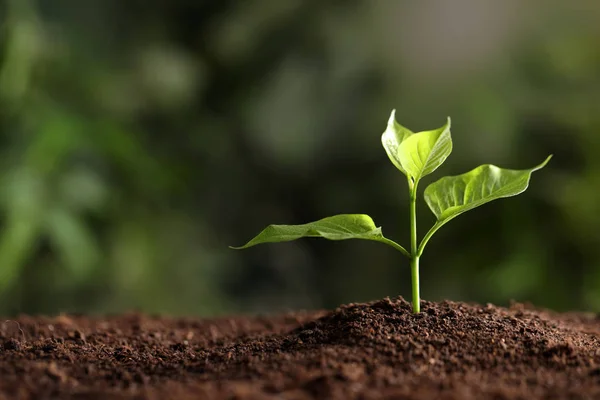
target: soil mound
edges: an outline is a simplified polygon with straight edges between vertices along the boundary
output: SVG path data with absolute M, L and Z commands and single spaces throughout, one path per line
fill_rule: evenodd
M 600 398 L 600 318 L 594 315 L 554 313 L 531 309 L 519 304 L 506 308 L 450 302 L 435 303 L 423 302 L 421 314 L 412 314 L 410 304 L 401 298 L 385 299 L 369 303 L 346 305 L 329 312 L 296 313 L 267 317 L 243 317 L 206 320 L 165 318 L 134 315 L 109 318 L 91 318 L 62 315 L 54 318 L 25 316 L 0 325 L 0 399 L 298 399 L 591 399 Z

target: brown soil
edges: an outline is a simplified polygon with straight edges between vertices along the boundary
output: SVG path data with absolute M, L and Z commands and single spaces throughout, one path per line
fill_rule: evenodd
M 549 313 L 515 305 L 509 309 L 449 302 L 437 303 L 423 302 L 422 314 L 412 315 L 409 303 L 400 297 L 364 304 L 351 304 L 330 312 L 297 313 L 271 317 L 250 317 L 208 320 L 159 318 L 137 315 L 98 319 L 75 316 L 41 317 L 20 317 L 16 321 L 0 324 L 0 399 L 345 399 L 600 399 L 600 318 L 594 315 Z

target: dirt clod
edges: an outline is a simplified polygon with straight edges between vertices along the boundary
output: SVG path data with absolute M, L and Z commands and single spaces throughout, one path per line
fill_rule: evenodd
M 5 341 L 3 345 L 4 350 L 14 351 L 18 351 L 21 349 L 21 345 L 19 341 L 14 339 L 9 339 Z
M 346 305 L 329 312 L 296 313 L 269 317 L 249 317 L 214 319 L 176 319 L 131 315 L 104 319 L 62 315 L 55 318 L 22 316 L 17 320 L 25 335 L 22 341 L 15 340 L 13 332 L 0 327 L 0 399 L 218 399 L 284 399 L 297 400 L 320 399 L 525 399 L 600 398 L 600 320 L 593 314 L 560 314 L 537 310 L 529 305 L 512 304 L 510 308 L 449 302 L 436 303 L 422 302 L 422 313 L 414 315 L 408 302 L 401 298 L 385 299 L 369 303 Z

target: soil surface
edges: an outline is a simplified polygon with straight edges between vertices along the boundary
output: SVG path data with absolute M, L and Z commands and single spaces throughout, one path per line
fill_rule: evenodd
M 136 315 L 97 319 L 79 316 L 23 317 L 0 324 L 0 399 L 280 399 L 362 399 L 600 399 L 600 317 L 596 315 L 560 314 L 536 310 L 517 304 L 509 308 L 449 302 L 436 303 L 422 302 L 422 313 L 413 316 L 410 304 L 401 298 L 385 299 L 375 302 L 343 306 L 333 311 L 307 312 L 267 317 L 243 317 L 216 319 L 174 319 Z

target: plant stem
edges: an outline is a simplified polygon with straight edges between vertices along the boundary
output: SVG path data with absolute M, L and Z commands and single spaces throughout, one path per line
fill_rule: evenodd
M 418 180 L 414 183 L 412 179 L 409 179 L 410 203 L 410 225 L 411 247 L 411 262 L 410 260 L 411 272 L 413 312 L 418 314 L 420 311 L 420 301 L 419 278 L 419 260 L 420 256 L 418 251 L 417 238 L 416 206 Z
M 413 313 L 420 313 L 420 304 L 419 281 L 419 256 L 413 256 L 411 259 L 411 271 L 412 285 L 412 289 Z

